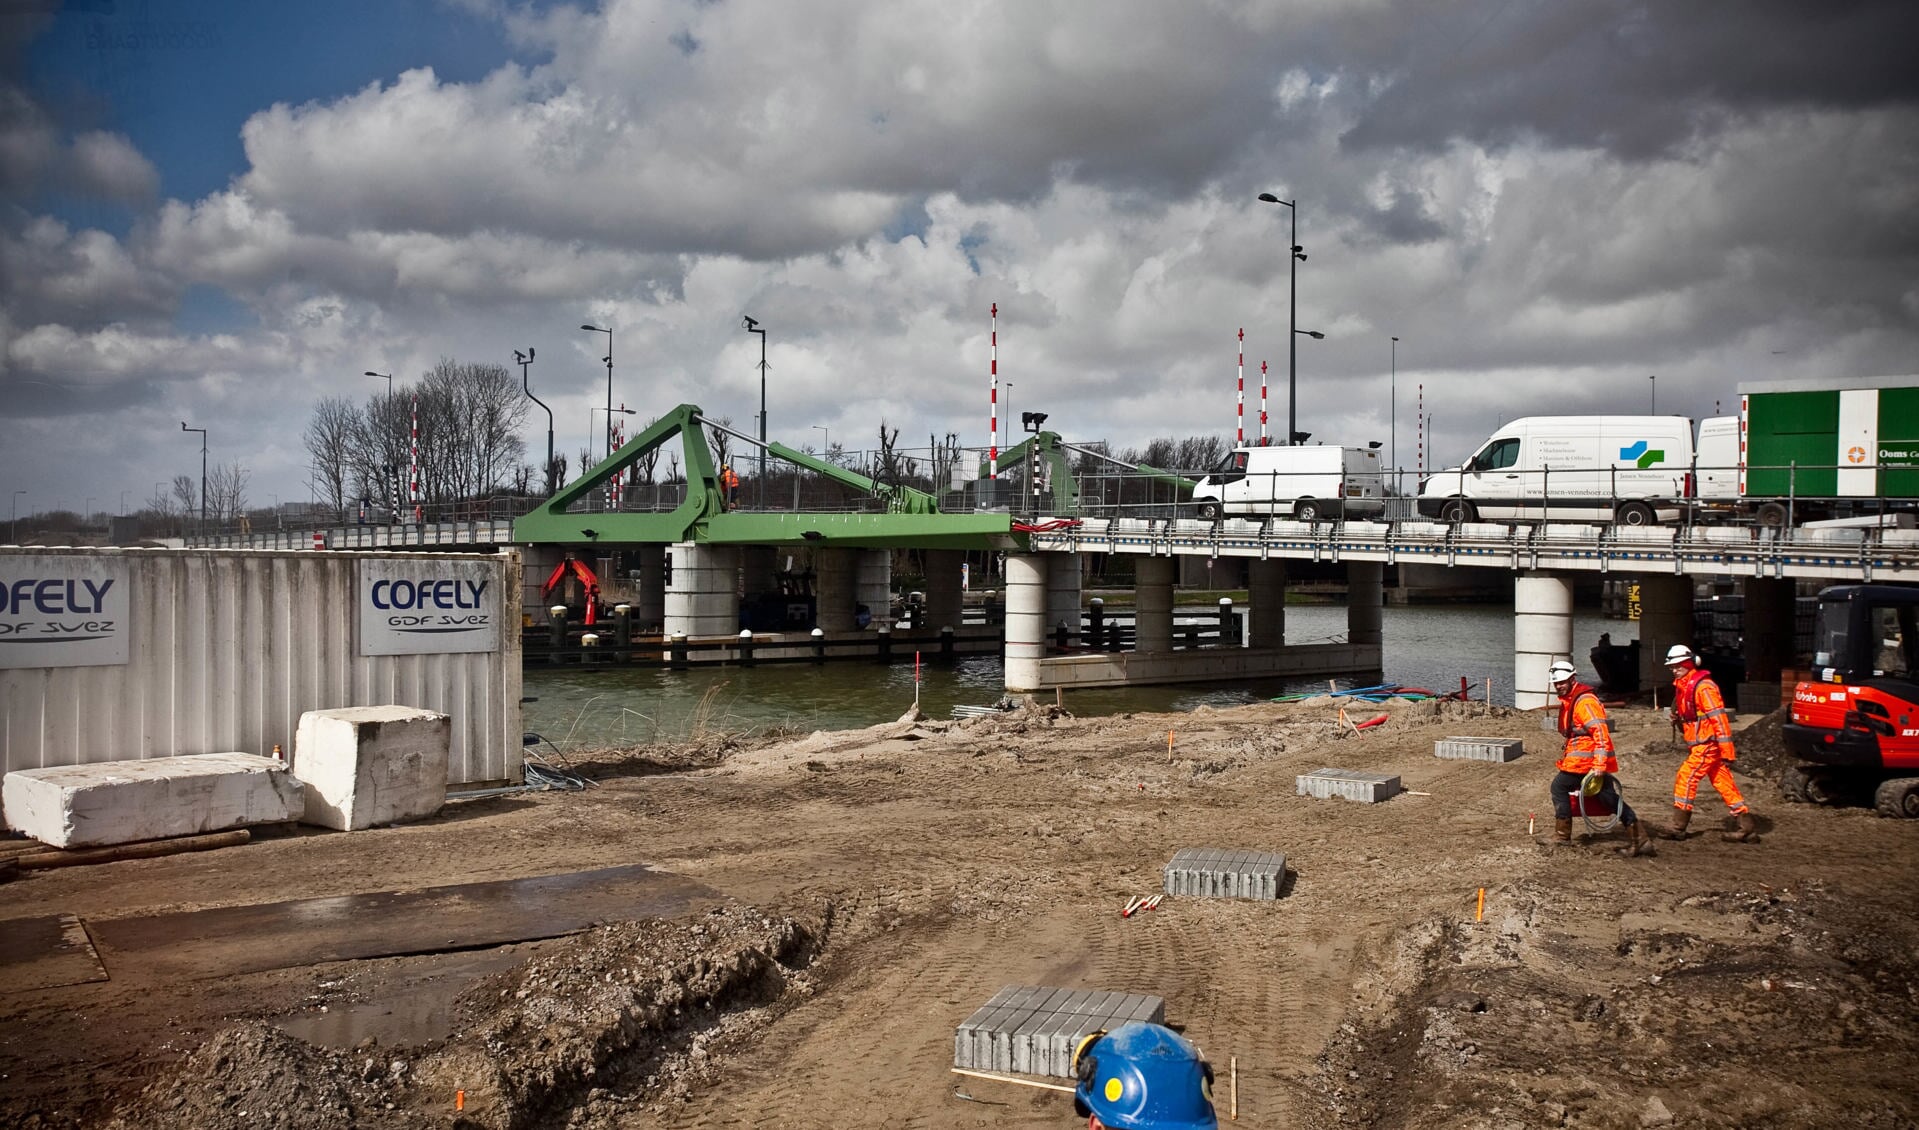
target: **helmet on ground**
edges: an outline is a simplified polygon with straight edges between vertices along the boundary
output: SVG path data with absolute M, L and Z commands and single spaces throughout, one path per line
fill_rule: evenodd
M 1674 644 L 1669 649 L 1664 660 L 1664 664 L 1669 667 L 1675 666 L 1681 663 L 1696 663 L 1697 659 L 1696 654 L 1685 644 Z
M 1096 1115 L 1104 1125 L 1119 1130 L 1216 1130 L 1218 1124 L 1210 1095 L 1212 1073 L 1194 1045 L 1162 1025 L 1133 1021 L 1109 1033 L 1095 1033 L 1082 1041 L 1072 1060 L 1076 1076 L 1075 1109 L 1080 1115 Z
M 1548 676 L 1551 683 L 1556 686 L 1562 683 L 1572 681 L 1576 676 L 1576 670 L 1572 663 L 1566 660 L 1560 660 L 1555 662 L 1549 667 Z

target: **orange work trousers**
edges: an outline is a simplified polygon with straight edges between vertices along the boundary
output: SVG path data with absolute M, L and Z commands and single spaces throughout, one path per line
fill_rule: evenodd
M 1675 778 L 1674 807 L 1687 811 L 1693 811 L 1695 797 L 1702 781 L 1709 781 L 1725 801 L 1734 816 L 1747 812 L 1748 808 L 1726 763 L 1719 755 L 1716 743 L 1692 745 L 1690 753 L 1679 769 Z

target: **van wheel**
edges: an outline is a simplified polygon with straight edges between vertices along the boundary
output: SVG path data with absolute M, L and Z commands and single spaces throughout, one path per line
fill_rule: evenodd
M 1218 503 L 1208 502 L 1200 505 L 1198 509 L 1198 514 L 1201 519 L 1208 520 L 1217 520 L 1221 515 L 1221 508 Z
M 1627 502 L 1617 510 L 1615 520 L 1616 525 L 1632 527 L 1645 527 L 1657 524 L 1657 515 L 1651 507 L 1642 502 Z
M 1439 517 L 1441 521 L 1456 524 L 1475 521 L 1476 516 L 1475 510 L 1471 503 L 1461 499 L 1453 499 L 1445 503 L 1440 510 Z

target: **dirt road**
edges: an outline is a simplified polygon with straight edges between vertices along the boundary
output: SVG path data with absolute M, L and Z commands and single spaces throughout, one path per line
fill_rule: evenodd
M 1740 778 L 1761 816 L 1761 844 L 1720 843 L 1718 800 L 1703 800 L 1694 838 L 1638 860 L 1616 857 L 1608 839 L 1552 851 L 1546 785 L 1557 740 L 1534 716 L 1476 704 L 1395 703 L 1379 729 L 1341 738 L 1334 705 L 1322 702 L 1080 720 L 1041 708 L 1000 717 L 601 757 L 586 768 L 599 789 L 460 803 L 417 825 L 361 833 L 291 835 L 206 854 L 39 873 L 0 888 L 0 919 L 72 914 L 91 926 L 161 914 L 647 865 L 676 884 L 683 912 L 589 930 L 563 938 L 442 953 L 424 936 L 415 955 L 263 969 L 257 943 L 236 935 L 197 947 L 198 975 L 102 945 L 109 980 L 0 994 L 0 1124 L 12 1126 L 908 1126 L 1075 1126 L 1062 1096 L 951 1076 L 954 1026 L 1003 984 L 1151 992 L 1218 1066 L 1237 1058 L 1240 1124 L 1297 1127 L 1911 1126 L 1919 1123 L 1918 826 L 1855 810 L 1784 806 L 1762 771 L 1776 759 L 1776 722 L 1748 728 Z M 1283 851 L 1292 874 L 1279 902 L 1176 899 L 1122 920 L 1127 896 L 1158 890 L 1163 863 L 1189 845 Z M 1660 819 L 1678 758 L 1657 715 L 1617 712 L 1627 800 Z M 1295 796 L 1295 775 L 1325 766 L 1401 774 L 1410 793 L 1376 806 Z M 1528 754 L 1507 765 L 1435 759 L 1434 739 L 1457 735 L 1524 737 Z

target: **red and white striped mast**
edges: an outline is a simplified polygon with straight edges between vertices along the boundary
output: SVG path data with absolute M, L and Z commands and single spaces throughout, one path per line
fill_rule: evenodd
M 414 525 L 422 524 L 422 517 L 419 469 L 419 442 L 418 399 L 417 390 L 412 393 L 411 404 L 410 456 L 410 494 Z
M 995 301 L 991 306 L 990 399 L 990 422 L 989 477 L 997 477 L 998 437 L 997 418 L 998 394 L 997 363 L 997 305 Z
M 1423 383 L 1418 384 L 1417 408 L 1418 426 L 1416 430 L 1416 480 L 1423 479 L 1423 451 L 1426 422 L 1423 409 Z
M 1263 359 L 1260 366 L 1261 375 L 1260 382 L 1260 409 L 1259 413 L 1260 433 L 1260 447 L 1268 446 L 1268 437 L 1267 426 L 1268 422 L 1267 403 L 1267 362 Z
M 1243 327 L 1238 330 L 1238 371 L 1236 448 L 1245 446 L 1244 427 L 1244 357 L 1243 348 L 1244 332 Z

